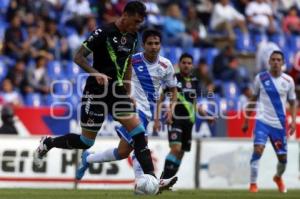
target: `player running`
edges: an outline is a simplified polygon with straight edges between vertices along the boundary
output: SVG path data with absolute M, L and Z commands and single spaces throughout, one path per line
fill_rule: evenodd
M 132 80 L 131 78 L 132 86 L 132 99 L 134 99 L 138 115 L 143 124 L 143 128 L 147 128 L 149 122 L 153 117 L 155 110 L 157 98 L 159 97 L 159 90 L 163 82 L 170 90 L 173 96 L 171 102 L 176 103 L 176 95 L 177 91 L 176 86 L 177 82 L 175 77 L 174 68 L 169 60 L 159 55 L 161 44 L 161 33 L 155 30 L 144 30 L 142 37 L 142 44 L 145 52 L 137 53 L 132 56 Z M 116 129 L 121 139 L 117 148 L 108 149 L 102 152 L 92 153 L 85 151 L 82 156 L 82 161 L 80 166 L 77 171 L 76 177 L 79 181 L 83 176 L 90 163 L 101 162 L 99 163 L 119 160 L 127 158 L 133 149 L 133 141 L 132 137 L 123 126 L 123 127 Z M 161 189 L 166 189 L 175 184 L 177 177 L 169 179 L 160 179 L 160 185 Z M 133 159 L 133 165 L 136 179 L 137 178 L 144 173 L 134 154 Z
M 44 137 L 36 151 L 34 157 L 34 161 L 37 166 L 41 166 L 41 160 L 52 147 L 67 149 L 88 149 L 94 144 L 97 133 L 100 129 L 106 115 L 111 114 L 115 120 L 119 121 L 126 129 L 132 137 L 135 154 L 144 172 L 154 176 L 154 168 L 145 137 L 145 130 L 144 126 L 136 115 L 134 105 L 129 96 L 127 89 L 129 85 L 131 70 L 131 57 L 135 49 L 137 41 L 137 32 L 146 15 L 146 8 L 144 4 L 139 1 L 131 1 L 127 3 L 121 16 L 116 22 L 109 24 L 100 29 L 95 30 L 91 36 L 85 41 L 76 54 L 74 60 L 80 67 L 90 74 L 83 92 L 81 111 L 81 120 L 82 134 L 79 135 L 71 133 L 54 138 L 50 137 Z M 87 56 L 93 52 L 93 67 L 90 66 Z
M 184 153 L 190 151 L 191 148 L 192 130 L 195 120 L 196 112 L 198 112 L 202 117 L 210 122 L 214 122 L 214 118 L 207 115 L 207 114 L 201 107 L 196 105 L 197 99 L 197 93 L 201 93 L 198 81 L 195 76 L 194 78 L 191 74 L 193 67 L 193 57 L 189 54 L 185 53 L 180 56 L 179 62 L 179 68 L 180 72 L 176 74 L 177 82 L 178 80 L 177 87 L 178 92 L 177 95 L 178 102 L 176 103 L 173 118 L 173 123 L 169 126 L 168 133 L 168 137 L 170 148 L 171 149 L 165 160 L 164 170 L 160 178 L 172 178 L 177 172 L 181 164 L 181 161 L 184 155 Z M 157 117 L 154 125 L 158 132 L 160 127 L 160 123 Z M 164 101 L 164 95 L 161 96 L 160 102 Z M 165 93 L 169 91 L 166 89 Z
M 289 101 L 292 120 L 289 126 L 288 132 L 289 136 L 295 134 L 296 122 L 296 102 L 295 85 L 293 79 L 288 75 L 282 72 L 282 67 L 284 63 L 284 54 L 280 51 L 273 51 L 269 59 L 269 63 L 270 67 L 269 71 L 259 73 L 255 78 L 254 83 L 254 94 L 246 110 L 246 118 L 242 130 L 245 132 L 248 128 L 248 117 L 257 103 L 256 114 L 256 122 L 254 132 L 254 149 L 250 163 L 251 171 L 249 192 L 258 192 L 257 181 L 259 162 L 264 150 L 268 138 L 268 136 L 278 157 L 277 171 L 272 180 L 278 185 L 278 190 L 283 193 L 287 191 L 286 187 L 283 181 L 282 176 L 286 168 L 287 160 L 286 115 L 285 107 L 287 100 Z

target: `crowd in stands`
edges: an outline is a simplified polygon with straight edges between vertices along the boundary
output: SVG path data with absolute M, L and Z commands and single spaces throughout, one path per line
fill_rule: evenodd
M 286 71 L 292 71 L 297 84 L 300 84 L 300 67 L 293 68 L 295 55 L 300 48 L 300 20 L 299 16 L 300 4 L 297 0 L 189 0 L 182 1 L 175 0 L 146 0 L 146 4 L 148 15 L 141 30 L 151 27 L 161 29 L 163 37 L 161 55 L 168 57 L 175 66 L 182 51 L 193 55 L 195 60 L 193 73 L 199 80 L 204 93 L 215 91 L 217 99 L 228 101 L 226 109 L 237 109 L 237 104 L 240 99 L 241 95 L 249 96 L 251 92 L 251 81 L 253 77 L 249 76 L 248 69 L 239 60 L 240 54 L 251 54 L 257 53 L 257 61 L 252 70 L 258 72 L 266 68 L 267 64 L 265 58 L 270 49 L 280 48 L 286 56 Z M 74 52 L 88 36 L 92 31 L 104 24 L 113 22 L 121 13 L 128 0 L 0 0 L 0 80 L 1 84 L 0 99 L 2 104 L 12 104 L 16 106 L 48 106 L 54 101 L 66 101 L 76 105 L 80 99 L 82 84 L 77 78 L 79 74 L 84 74 L 78 66 L 71 61 Z M 222 49 L 215 45 L 215 41 L 224 37 L 228 44 Z M 83 81 L 87 77 L 83 75 L 81 79 Z

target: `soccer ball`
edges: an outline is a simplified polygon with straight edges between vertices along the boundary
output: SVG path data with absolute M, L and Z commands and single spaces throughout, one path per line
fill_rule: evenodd
M 159 183 L 157 179 L 153 176 L 148 174 L 144 174 L 142 175 L 136 179 L 135 189 L 135 193 L 139 195 L 156 195 L 159 190 Z

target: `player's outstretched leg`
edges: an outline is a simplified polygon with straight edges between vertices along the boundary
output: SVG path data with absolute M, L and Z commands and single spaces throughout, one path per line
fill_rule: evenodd
M 91 163 L 98 163 L 109 162 L 123 159 L 125 158 L 120 157 L 119 153 L 117 148 L 112 148 L 114 149 L 110 149 L 103 151 L 105 152 L 92 153 L 85 151 L 82 153 L 80 166 L 78 168 L 76 172 L 76 178 L 77 180 L 81 180 L 85 173 Z
M 94 143 L 95 141 L 96 140 L 92 139 L 85 137 L 87 136 L 70 133 L 65 135 L 54 138 L 48 137 L 42 137 L 42 138 L 39 145 L 36 150 L 34 154 L 34 164 L 39 168 L 41 167 L 43 163 L 43 159 L 49 150 L 51 150 L 54 146 L 55 148 L 68 149 L 87 149 L 91 147 Z

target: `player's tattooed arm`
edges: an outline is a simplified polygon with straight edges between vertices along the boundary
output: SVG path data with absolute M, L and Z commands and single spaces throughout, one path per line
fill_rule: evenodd
M 80 45 L 82 46 L 76 51 L 74 58 L 74 62 L 79 65 L 82 69 L 93 76 L 95 76 L 97 82 L 101 85 L 108 83 L 108 80 L 111 79 L 110 77 L 104 74 L 100 73 L 94 68 L 91 66 L 90 65 L 87 59 L 88 55 L 92 52 L 91 51 L 87 49 L 84 45 Z

